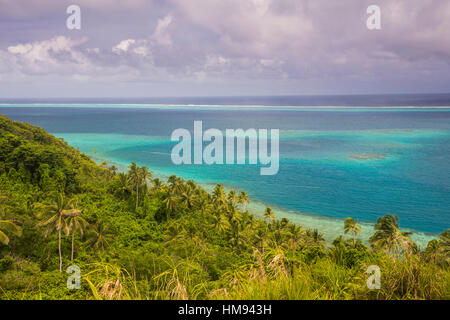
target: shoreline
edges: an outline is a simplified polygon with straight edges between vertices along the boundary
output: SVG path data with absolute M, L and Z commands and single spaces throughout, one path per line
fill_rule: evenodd
M 334 239 L 341 235 L 345 238 L 350 238 L 350 235 L 344 235 L 344 220 L 342 219 L 323 216 L 316 214 L 303 212 L 296 210 L 289 210 L 281 208 L 278 205 L 266 203 L 261 200 L 252 198 L 249 193 L 250 202 L 247 206 L 247 211 L 259 219 L 264 219 L 263 214 L 266 207 L 270 207 L 274 210 L 275 218 L 287 218 L 292 222 L 306 229 L 317 229 L 323 235 L 327 245 L 330 245 Z M 401 231 L 407 231 L 412 232 L 411 239 L 418 245 L 420 249 L 425 249 L 429 241 L 434 239 L 438 239 L 438 235 L 406 228 L 401 228 Z M 129 163 L 125 163 L 96 154 L 86 153 L 92 160 L 98 164 L 104 162 L 117 167 L 119 172 L 127 172 Z M 369 239 L 374 232 L 374 222 L 358 221 L 361 226 L 361 231 L 357 238 L 361 240 L 365 245 L 369 245 Z M 228 193 L 232 188 L 237 191 L 246 191 L 234 186 L 219 182 L 211 183 L 193 180 L 199 185 L 210 193 L 216 185 L 221 183 Z M 149 167 L 148 169 L 153 173 L 153 177 L 161 179 L 165 184 L 171 173 L 166 172 Z M 187 179 L 178 174 L 180 178 Z

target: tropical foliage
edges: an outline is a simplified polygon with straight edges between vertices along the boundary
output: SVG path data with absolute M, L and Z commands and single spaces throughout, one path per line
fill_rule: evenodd
M 41 129 L 0 116 L 0 299 L 445 299 L 449 298 L 449 230 L 445 231 L 422 251 L 409 239 L 409 234 L 400 229 L 397 217 L 391 215 L 379 218 L 369 246 L 357 238 L 361 228 L 354 219 L 347 219 L 343 225 L 343 235 L 327 244 L 319 230 L 308 230 L 285 219 L 277 219 L 277 213 L 268 207 L 259 219 L 247 211 L 248 196 L 244 191 L 227 190 L 219 183 L 210 194 L 195 182 L 172 176 L 165 182 L 160 178 L 154 178 L 148 169 L 133 162 L 127 172 L 118 172 L 117 168 L 104 163 L 98 166 L 87 156 Z M 80 267 L 82 274 L 82 289 L 70 291 L 66 285 L 68 275 L 64 272 L 71 264 Z M 369 290 L 366 285 L 368 265 L 378 265 L 382 271 L 381 290 Z

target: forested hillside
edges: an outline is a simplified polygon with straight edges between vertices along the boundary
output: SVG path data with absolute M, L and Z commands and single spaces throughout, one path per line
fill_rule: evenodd
M 246 211 L 249 200 L 245 192 L 232 190 L 228 194 L 220 183 L 211 194 L 194 182 L 171 176 L 166 182 L 153 177 L 151 171 L 132 162 L 127 173 L 118 172 L 116 168 L 105 163 L 97 165 L 87 156 L 39 128 L 0 116 L 0 299 L 448 299 L 450 295 L 449 249 L 450 231 L 445 231 L 422 252 L 409 238 L 409 234 L 399 231 L 399 222 L 393 214 L 379 218 L 369 248 L 358 240 L 359 223 L 350 217 L 344 224 L 345 233 L 330 244 L 325 243 L 319 230 L 307 230 L 284 219 L 279 220 L 271 209 L 267 208 L 262 221 Z M 367 268 L 371 265 L 379 266 L 381 273 L 381 289 L 367 289 Z M 67 267 L 78 266 L 81 272 L 81 289 L 69 289 Z

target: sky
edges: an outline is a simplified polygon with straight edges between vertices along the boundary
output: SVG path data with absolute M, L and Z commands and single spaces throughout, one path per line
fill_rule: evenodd
M 0 0 L 0 98 L 154 97 L 205 96 L 345 94 L 414 93 L 450 93 L 450 1 L 446 0 L 167 0 L 132 0 L 124 1 L 102 0 Z M 69 30 L 66 25 L 68 5 L 77 4 L 81 10 L 81 30 Z M 366 25 L 368 5 L 378 5 L 381 10 L 381 30 L 369 30 Z

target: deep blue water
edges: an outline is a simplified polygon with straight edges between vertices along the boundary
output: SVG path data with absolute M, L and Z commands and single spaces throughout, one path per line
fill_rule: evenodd
M 286 209 L 335 218 L 353 217 L 365 222 L 375 222 L 378 217 L 388 214 L 398 214 L 401 226 L 425 232 L 438 233 L 450 226 L 450 109 L 324 109 L 316 110 L 312 108 L 280 110 L 276 108 L 257 109 L 239 108 L 146 108 L 93 106 L 89 108 L 72 106 L 56 107 L 12 107 L 0 106 L 0 112 L 15 120 L 27 121 L 61 137 L 87 154 L 121 163 L 137 162 L 161 173 L 173 173 L 207 183 L 220 182 L 246 190 L 252 198 Z M 170 159 L 170 151 L 174 144 L 169 140 L 173 129 L 186 128 L 192 132 L 194 120 L 202 120 L 204 129 L 213 128 L 221 129 L 232 128 L 280 129 L 280 170 L 276 176 L 260 176 L 258 166 L 240 165 L 207 165 L 175 166 Z

